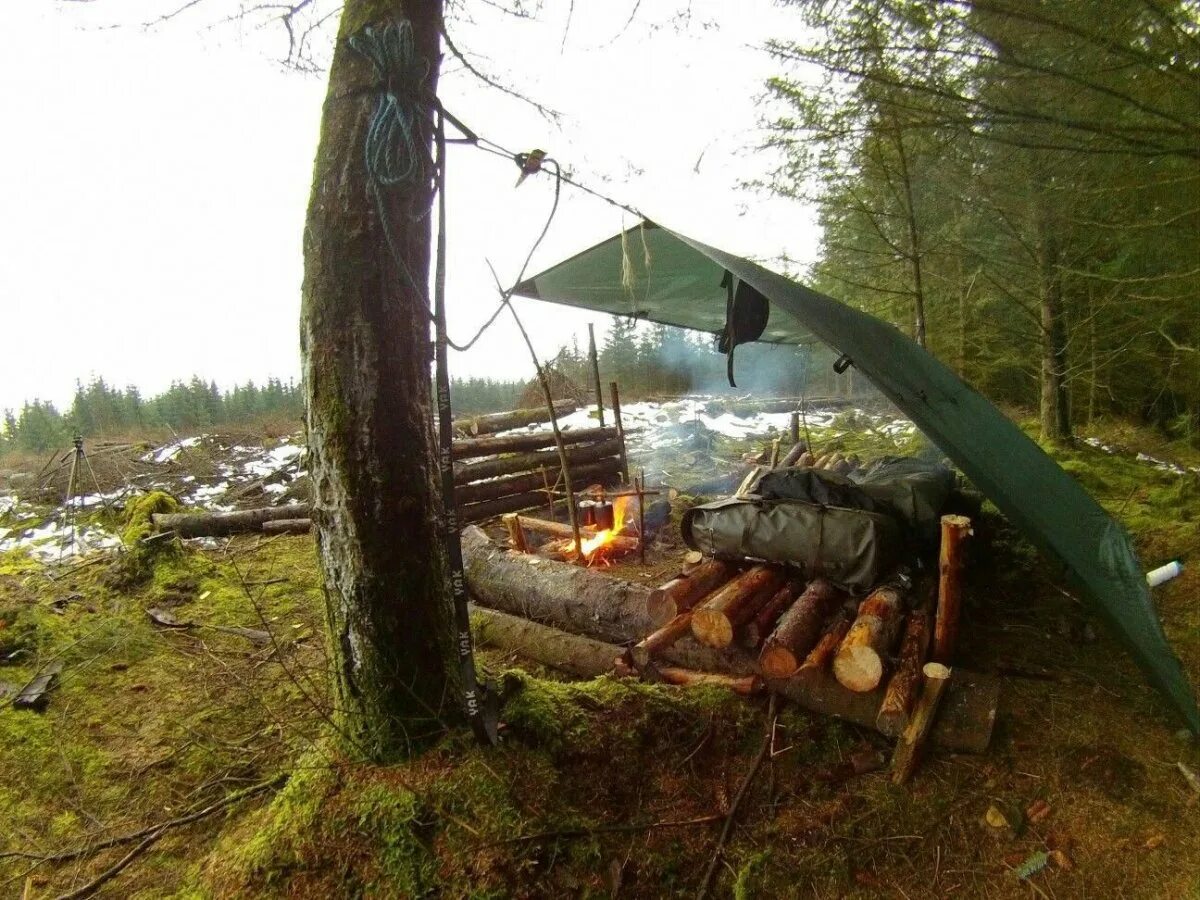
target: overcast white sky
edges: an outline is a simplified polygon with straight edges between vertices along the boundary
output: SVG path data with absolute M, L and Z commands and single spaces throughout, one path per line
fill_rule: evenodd
M 194 372 L 221 385 L 299 374 L 297 326 L 302 265 L 300 241 L 325 79 L 284 69 L 277 62 L 286 45 L 281 30 L 212 25 L 236 0 L 207 0 L 172 23 L 148 30 L 134 26 L 171 2 L 8 0 L 0 45 L 0 290 L 0 409 L 37 397 L 68 405 L 75 379 L 97 375 L 153 393 Z M 772 160 L 759 151 L 763 81 L 776 67 L 754 46 L 797 29 L 795 17 L 763 0 L 695 0 L 690 28 L 660 27 L 683 2 L 646 0 L 622 35 L 634 1 L 577 4 L 563 48 L 567 3 L 549 2 L 537 21 L 513 20 L 465 0 L 476 21 L 452 23 L 452 35 L 482 68 L 565 114 L 559 127 L 475 80 L 449 59 L 441 90 L 445 106 L 482 134 L 513 149 L 545 148 L 586 181 L 686 233 L 741 254 L 811 260 L 818 236 L 810 209 L 738 190 L 738 182 L 766 173 Z M 553 182 L 545 176 L 514 190 L 515 166 L 464 146 L 454 149 L 449 168 L 449 296 L 451 336 L 463 341 L 496 304 L 484 257 L 491 258 L 506 283 L 514 277 L 548 210 Z M 605 204 L 566 189 L 555 225 L 529 269 L 531 274 L 635 222 Z M 513 327 L 504 318 L 469 354 L 451 356 L 453 374 L 529 377 L 530 365 Z M 522 300 L 526 322 L 543 357 L 605 317 Z

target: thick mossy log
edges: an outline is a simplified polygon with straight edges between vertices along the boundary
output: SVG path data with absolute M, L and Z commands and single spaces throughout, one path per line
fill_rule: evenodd
M 556 449 L 510 455 L 462 463 L 453 466 L 456 485 L 465 485 L 476 481 L 521 473 L 540 472 L 543 467 L 549 472 L 558 472 L 561 463 Z M 622 450 L 622 442 L 616 438 L 595 443 L 567 447 L 568 462 L 574 467 L 612 457 L 619 457 Z
M 889 681 L 877 718 L 877 729 L 890 737 L 899 735 L 906 725 L 921 683 L 922 669 L 927 659 L 930 640 L 930 617 L 923 611 L 918 610 L 910 613 L 906 622 L 896 669 Z
M 594 570 L 501 549 L 475 526 L 467 526 L 462 533 L 462 544 L 468 590 L 481 605 L 537 621 L 550 623 L 573 632 L 618 643 L 639 638 L 663 623 L 651 621 L 648 614 L 649 587 L 613 578 Z
M 153 525 L 159 532 L 172 531 L 181 538 L 212 536 L 224 536 L 239 533 L 261 531 L 264 523 L 279 520 L 310 519 L 310 506 L 306 504 L 290 504 L 292 505 L 230 512 L 190 513 L 157 513 L 152 516 Z
M 453 425 L 456 432 L 474 436 L 485 435 L 538 423 L 548 422 L 550 418 L 549 409 L 545 406 L 536 407 L 455 419 Z M 553 407 L 555 416 L 565 416 L 579 408 L 575 400 L 554 400 Z
M 834 606 L 841 600 L 842 594 L 832 583 L 821 577 L 810 581 L 803 592 L 783 615 L 763 646 L 759 659 L 764 675 L 775 678 L 786 677 L 796 672 L 807 655 L 820 639 L 823 624 Z
M 889 653 L 899 634 L 904 614 L 904 599 L 901 589 L 893 585 L 884 585 L 874 590 L 860 605 L 858 615 L 839 648 L 833 662 L 833 671 L 839 682 L 853 691 L 871 691 L 882 683 Z
M 606 673 L 612 668 L 618 648 L 612 644 L 573 634 L 520 617 L 475 605 L 471 614 L 472 629 L 479 644 L 517 653 L 526 658 L 577 676 L 589 677 Z
M 711 594 L 693 610 L 692 629 L 694 636 L 702 643 L 715 648 L 725 648 L 733 642 L 735 630 L 752 618 L 780 587 L 785 577 L 777 568 L 764 565 L 758 565 L 737 576 Z
M 696 567 L 680 575 L 653 591 L 650 596 L 651 616 L 656 619 L 669 619 L 692 608 L 696 603 L 727 582 L 736 574 L 736 567 L 728 562 L 714 559 L 700 562 Z
M 452 456 L 457 460 L 544 449 L 556 446 L 553 432 L 548 430 L 534 433 L 458 440 L 453 443 Z M 561 431 L 564 446 L 574 446 L 610 440 L 618 437 L 616 428 L 602 428 L 570 429 Z

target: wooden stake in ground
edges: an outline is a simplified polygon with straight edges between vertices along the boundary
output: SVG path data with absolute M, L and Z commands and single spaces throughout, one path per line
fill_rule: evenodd
M 937 612 L 932 657 L 934 661 L 947 665 L 951 663 L 957 638 L 962 594 L 962 544 L 970 533 L 971 522 L 967 517 L 955 515 L 946 515 L 941 518 L 941 543 L 939 557 L 939 582 Z
M 711 647 L 724 648 L 732 643 L 735 629 L 749 620 L 774 594 L 784 579 L 778 569 L 764 565 L 758 565 L 746 571 L 716 591 L 699 607 L 694 610 L 692 622 L 693 633 L 697 640 Z
M 906 725 L 921 682 L 921 673 L 928 653 L 930 640 L 930 617 L 925 611 L 912 611 L 906 622 L 897 667 L 889 682 L 876 722 L 879 731 L 889 736 L 898 735 Z
M 900 588 L 894 585 L 884 585 L 872 592 L 860 605 L 858 615 L 839 648 L 833 662 L 833 672 L 838 681 L 850 690 L 861 692 L 873 690 L 882 682 L 887 657 L 899 634 L 904 612 L 903 595 Z
M 620 454 L 622 478 L 627 484 L 630 480 L 625 442 L 625 435 L 621 410 L 618 383 L 614 380 L 610 385 L 610 396 L 614 419 L 614 423 L 620 443 Z
M 897 784 L 903 784 L 910 778 L 919 762 L 920 754 L 933 723 L 944 692 L 950 680 L 951 670 L 940 663 L 930 662 L 923 667 L 924 683 L 920 696 L 904 731 L 897 744 L 892 763 L 892 781 Z
M 736 570 L 732 564 L 721 560 L 712 559 L 701 563 L 688 573 L 680 575 L 653 591 L 649 599 L 651 617 L 656 620 L 666 620 L 690 609 L 699 601 L 732 578 Z
M 764 644 L 759 660 L 764 675 L 773 678 L 788 677 L 796 672 L 807 655 L 816 644 L 821 634 L 822 625 L 832 608 L 842 598 L 840 593 L 828 580 L 817 578 L 810 582 L 803 592 L 783 615 L 774 630 Z
M 589 357 L 592 371 L 599 425 L 603 428 L 605 424 L 604 415 L 603 396 L 598 364 L 598 357 L 593 324 L 589 322 L 588 326 L 589 338 Z

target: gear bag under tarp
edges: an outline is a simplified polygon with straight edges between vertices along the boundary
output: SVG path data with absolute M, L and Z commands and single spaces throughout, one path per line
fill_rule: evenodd
M 751 558 L 798 567 L 808 579 L 819 575 L 854 593 L 864 593 L 898 565 L 906 544 L 895 516 L 885 513 L 823 505 L 806 501 L 750 497 L 725 499 L 691 508 L 684 513 L 680 529 L 686 545 L 707 555 L 730 559 Z

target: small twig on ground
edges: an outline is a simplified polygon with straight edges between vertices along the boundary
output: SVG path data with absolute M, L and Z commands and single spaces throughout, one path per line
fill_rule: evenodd
M 53 863 L 63 862 L 94 854 L 104 849 L 145 838 L 156 840 L 167 830 L 186 825 L 206 817 L 230 805 L 283 784 L 289 776 L 285 774 L 280 774 L 270 779 L 232 793 L 200 810 L 135 831 L 104 840 L 79 849 L 49 854 L 37 854 L 24 851 L 8 851 L 0 853 L 0 858 L 21 858 Z
M 731 804 L 725 819 L 725 823 L 720 835 L 711 860 L 697 893 L 698 900 L 704 900 L 708 895 L 718 867 L 723 857 L 724 849 L 732 830 L 740 806 L 750 786 L 767 756 L 771 746 L 777 709 L 778 695 L 771 693 L 766 718 L 766 727 L 762 743 Z
M 569 829 L 542 832 L 514 837 L 479 845 L 477 849 L 494 846 L 534 842 L 542 840 L 584 837 L 607 833 L 625 833 L 679 827 L 688 827 L 714 823 L 720 821 L 723 817 L 717 813 L 686 820 L 671 820 L 646 823 L 630 823 L 619 825 L 605 825 L 587 828 Z

